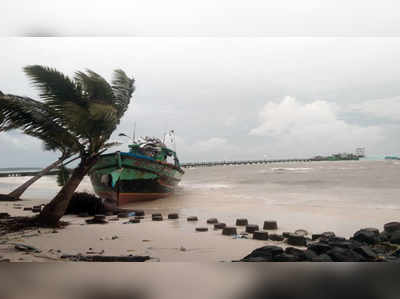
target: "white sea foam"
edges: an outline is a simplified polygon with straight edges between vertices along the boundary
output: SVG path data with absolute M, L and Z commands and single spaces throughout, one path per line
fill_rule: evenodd
M 288 168 L 284 168 L 280 167 L 282 168 L 272 168 L 270 169 L 274 172 L 307 172 L 311 170 L 313 169 L 311 168 L 303 168 L 299 167 L 295 168 L 291 168 L 287 167 Z
M 230 185 L 214 183 L 189 183 L 181 182 L 180 185 L 181 186 L 185 188 L 198 189 L 220 189 L 229 188 L 230 186 Z

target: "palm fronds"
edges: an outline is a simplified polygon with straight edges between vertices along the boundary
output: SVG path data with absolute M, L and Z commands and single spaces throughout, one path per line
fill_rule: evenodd
M 70 102 L 72 101 L 80 105 L 85 105 L 86 102 L 82 95 L 81 87 L 75 82 L 60 72 L 53 68 L 37 65 L 32 65 L 24 67 L 24 72 L 28 75 L 35 86 L 39 88 L 40 92 L 40 97 L 48 104 L 55 109 L 62 109 L 65 102 Z
M 130 102 L 132 95 L 135 90 L 134 84 L 135 80 L 127 76 L 124 71 L 119 69 L 114 71 L 112 83 L 112 87 L 115 99 L 114 104 L 117 107 L 119 120 L 126 111 Z
M 14 95 L 4 95 L 0 95 L 0 115 L 3 117 L 2 130 L 21 129 L 25 134 L 39 138 L 45 143 L 45 148 L 53 150 L 57 149 L 64 153 L 67 152 L 73 153 L 78 151 L 81 147 L 78 139 L 66 129 L 54 121 L 55 113 L 48 107 L 44 104 L 40 102 L 27 97 L 22 97 Z

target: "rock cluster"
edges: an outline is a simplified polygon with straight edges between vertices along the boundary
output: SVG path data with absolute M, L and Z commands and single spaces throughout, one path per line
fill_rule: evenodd
M 354 233 L 353 237 L 348 239 L 336 236 L 334 232 L 327 232 L 320 234 L 314 234 L 311 239 L 299 234 L 284 234 L 285 242 L 290 245 L 298 247 L 306 247 L 305 250 L 293 247 L 284 248 L 270 245 L 258 248 L 239 261 L 248 262 L 301 262 L 305 261 L 316 262 L 374 262 L 383 261 L 400 263 L 400 222 L 386 223 L 382 232 L 375 228 L 367 228 L 361 229 Z

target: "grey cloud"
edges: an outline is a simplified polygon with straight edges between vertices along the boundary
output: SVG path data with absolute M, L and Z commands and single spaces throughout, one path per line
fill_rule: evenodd
M 177 146 L 181 161 L 199 160 L 238 159 L 257 159 L 265 157 L 297 157 L 342 151 L 353 151 L 354 143 L 350 138 L 338 139 L 334 145 L 320 148 L 321 139 L 328 138 L 321 133 L 310 135 L 309 144 L 302 145 L 297 138 L 290 139 L 286 136 L 250 136 L 249 131 L 260 125 L 259 113 L 267 103 L 280 103 L 285 96 L 292 96 L 302 106 L 319 100 L 340 107 L 335 115 L 336 120 L 349 127 L 377 127 L 383 138 L 365 145 L 369 154 L 382 154 L 395 151 L 400 144 L 396 135 L 396 123 L 387 121 L 388 115 L 373 115 L 366 110 L 375 100 L 397 98 L 400 94 L 400 55 L 400 38 L 138 38 L 0 38 L 1 48 L 0 91 L 38 98 L 37 91 L 33 89 L 22 71 L 23 66 L 34 63 L 52 66 L 70 75 L 75 71 L 87 68 L 93 69 L 108 79 L 113 69 L 121 68 L 136 78 L 137 87 L 132 104 L 113 137 L 114 140 L 125 141 L 117 136 L 120 131 L 131 135 L 134 122 L 137 122 L 137 134 L 161 136 L 167 129 L 174 129 L 181 138 Z M 44 166 L 54 158 L 54 154 L 43 153 L 38 145 L 25 153 L 19 152 L 19 162 L 13 158 L 12 166 L 24 166 L 33 161 Z M 1 143 L 0 167 L 9 163 L 13 148 Z M 217 147 L 196 151 L 196 147 L 214 141 L 225 140 Z M 127 150 L 126 144 L 119 149 Z M 283 114 L 282 118 L 291 116 Z

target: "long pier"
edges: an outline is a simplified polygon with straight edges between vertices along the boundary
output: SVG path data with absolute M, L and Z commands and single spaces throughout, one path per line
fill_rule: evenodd
M 219 166 L 240 165 L 252 165 L 259 164 L 280 163 L 301 162 L 306 162 L 319 161 L 311 158 L 306 158 L 308 159 L 285 159 L 263 160 L 249 160 L 229 161 L 225 161 L 203 162 L 195 162 L 183 163 L 182 162 L 181 167 L 185 168 L 196 167 L 206 167 Z
M 226 161 L 222 161 L 200 162 L 193 162 L 181 163 L 181 168 L 202 167 L 222 166 L 245 165 L 268 164 L 273 163 L 280 163 L 303 162 L 326 161 L 329 160 L 310 158 L 304 159 L 284 159 L 262 160 L 248 160 Z M 11 171 L 7 172 L 0 172 L 0 177 L 12 177 L 29 176 L 33 176 L 39 173 L 41 171 Z M 47 175 L 55 175 L 58 173 L 58 169 L 50 171 Z M 345 160 L 359 160 L 357 159 L 342 159 Z M 341 159 L 337 161 L 342 161 Z
M 19 177 L 30 176 L 34 176 L 40 173 L 40 171 L 8 171 L 10 172 L 3 171 L 5 172 L 0 172 L 0 177 Z M 52 170 L 47 174 L 45 175 L 58 175 L 56 174 L 60 171 L 56 170 Z

